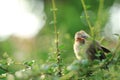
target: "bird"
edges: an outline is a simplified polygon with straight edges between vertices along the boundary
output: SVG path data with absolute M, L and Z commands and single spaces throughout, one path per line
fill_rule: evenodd
M 91 38 L 89 34 L 88 34 L 83 30 L 81 30 L 75 33 L 75 38 L 73 47 L 75 55 L 78 60 L 82 60 L 83 57 L 88 59 L 90 61 L 98 60 L 103 61 L 101 60 L 106 59 L 105 53 L 110 53 L 111 51 L 103 46 L 97 41 Z M 85 55 L 85 56 L 82 55 L 86 54 Z

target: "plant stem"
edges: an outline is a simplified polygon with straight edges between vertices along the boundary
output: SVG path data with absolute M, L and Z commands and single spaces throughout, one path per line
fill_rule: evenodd
M 52 8 L 53 12 L 53 16 L 54 22 L 54 27 L 55 35 L 57 32 L 57 27 L 56 22 L 57 24 L 56 13 L 57 9 L 55 3 L 55 2 L 56 1 L 52 0 L 52 4 L 53 10 Z
M 104 5 L 104 0 L 99 0 L 99 6 L 98 10 L 97 19 L 95 25 L 93 26 L 97 28 L 95 29 L 97 34 L 98 33 L 100 32 L 101 25 L 102 21 L 101 23 L 102 18 L 102 14 Z
M 56 50 L 57 60 L 58 70 L 58 74 L 57 75 L 61 77 L 62 75 L 61 62 L 61 58 L 59 48 L 59 34 L 57 30 L 57 22 L 56 13 L 57 9 L 55 4 L 55 0 L 52 0 L 53 14 L 54 24 L 55 38 Z
M 93 36 L 93 32 L 91 23 L 90 23 L 88 14 L 87 13 L 86 6 L 84 0 L 81 0 L 81 1 L 84 11 L 86 19 L 87 22 L 90 30 L 91 35 Z

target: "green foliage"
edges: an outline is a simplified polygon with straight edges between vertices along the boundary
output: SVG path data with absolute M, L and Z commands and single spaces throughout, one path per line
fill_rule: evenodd
M 100 3 L 101 5 L 100 0 L 94 0 L 87 1 L 89 0 L 82 0 L 85 2 L 84 7 L 85 5 L 85 9 L 83 9 L 83 5 L 80 0 L 56 0 L 56 3 L 57 7 L 58 8 L 54 7 L 52 9 L 51 0 L 44 0 L 45 2 L 45 10 L 47 17 L 47 19 L 45 27 L 41 30 L 36 39 L 36 45 L 35 49 L 31 52 L 33 57 L 24 61 L 17 61 L 13 59 L 12 54 L 14 50 L 14 48 L 10 42 L 8 41 L 1 43 L 0 50 L 1 55 L 0 60 L 0 80 L 119 80 L 120 78 L 119 74 L 120 70 L 120 55 L 119 44 L 117 48 L 111 52 L 113 54 L 106 54 L 106 59 L 101 61 L 99 60 L 90 61 L 86 59 L 82 59 L 81 61 L 75 60 L 75 56 L 73 50 L 73 46 L 74 40 L 73 42 L 74 37 L 74 33 L 82 29 L 86 30 L 89 33 L 93 33 L 97 35 L 99 35 L 95 38 L 98 39 L 101 37 L 98 33 L 96 33 L 98 28 L 98 31 L 102 31 L 102 29 L 106 22 L 108 18 L 108 8 L 112 5 L 114 0 L 110 1 L 111 0 L 103 0 L 105 5 L 101 7 L 103 7 L 103 8 L 99 10 L 100 14 L 98 12 L 99 7 Z M 96 56 L 100 56 L 99 51 L 97 55 L 96 53 Z M 53 18 L 57 18 L 57 21 L 53 20 Z M 90 25 L 88 25 L 88 22 L 90 22 Z M 118 34 L 114 34 L 117 35 L 118 37 Z M 38 0 L 36 0 L 37 3 Z M 56 30 L 53 29 L 56 28 Z M 85 12 L 86 9 L 86 14 Z M 6 52 L 8 53 L 3 53 Z

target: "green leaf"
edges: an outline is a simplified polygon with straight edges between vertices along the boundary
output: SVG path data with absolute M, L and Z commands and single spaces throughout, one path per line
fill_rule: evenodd
M 31 60 L 33 61 L 28 61 L 23 64 L 27 66 L 32 66 L 35 62 L 35 60 Z
M 61 48 L 61 50 L 65 48 L 65 46 L 64 45 L 60 45 L 59 48 L 60 50 Z
M 96 57 L 100 57 L 101 55 L 99 51 L 97 54 L 95 54 Z
M 113 55 L 114 54 L 107 54 L 107 58 L 111 58 Z
M 100 62 L 100 60 L 94 60 L 93 63 L 95 64 L 99 64 Z

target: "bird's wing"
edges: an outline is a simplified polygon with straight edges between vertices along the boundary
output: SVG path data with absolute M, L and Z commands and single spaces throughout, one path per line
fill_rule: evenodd
M 95 42 L 93 44 L 97 45 L 95 47 L 99 50 L 101 50 L 106 53 L 110 53 L 111 51 L 98 43 L 97 41 L 93 41 Z
M 92 60 L 97 59 L 101 59 L 99 60 L 105 59 L 105 56 L 104 51 L 101 46 L 97 41 L 93 41 L 89 46 L 86 52 L 89 56 L 91 59 Z M 99 55 L 100 53 L 100 56 L 95 56 L 98 54 Z
M 101 46 L 102 50 L 107 53 L 110 53 L 111 51 L 103 46 Z
M 96 41 L 94 46 L 96 50 L 97 51 L 95 52 L 100 54 L 99 59 L 101 60 L 106 58 L 105 53 L 104 55 L 104 51 L 99 43 Z

